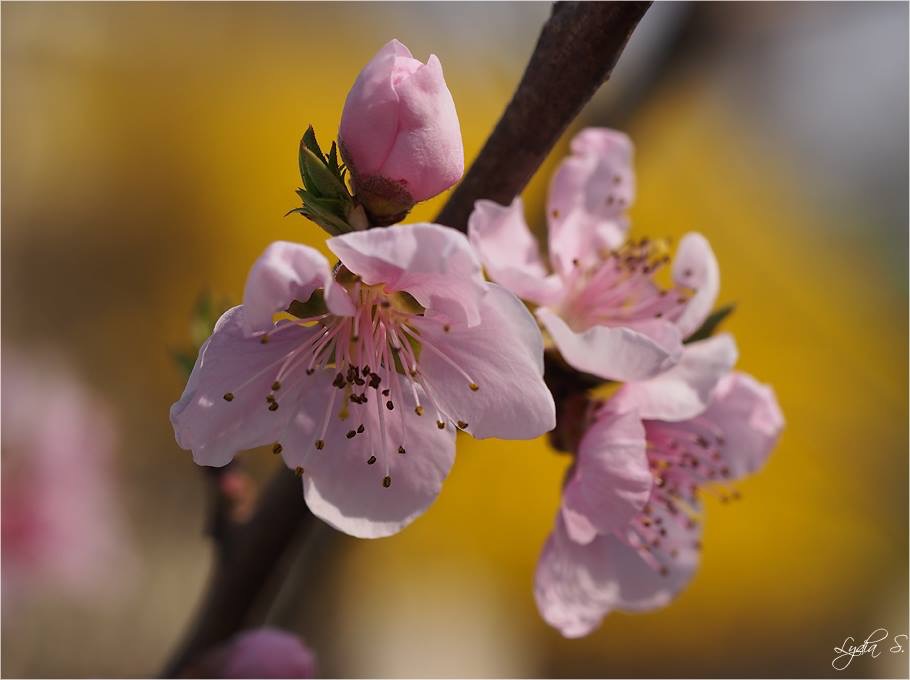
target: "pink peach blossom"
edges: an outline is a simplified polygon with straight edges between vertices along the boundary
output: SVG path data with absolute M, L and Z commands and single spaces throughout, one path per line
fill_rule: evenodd
M 452 229 L 429 223 L 350 233 L 327 240 L 341 264 L 333 278 L 326 260 L 312 248 L 285 242 L 273 243 L 253 266 L 247 281 L 242 305 L 226 312 L 202 348 L 182 398 L 170 410 L 178 445 L 191 450 L 197 464 L 223 466 L 239 451 L 268 443 L 302 474 L 305 499 L 311 511 L 336 528 L 358 537 L 379 537 L 395 533 L 415 519 L 433 502 L 453 462 L 456 429 L 480 438 L 528 439 L 541 435 L 555 426 L 555 406 L 543 379 L 543 346 L 538 326 L 522 303 L 504 288 L 483 282 L 480 266 L 465 236 Z M 305 302 L 320 290 L 328 309 L 309 318 L 272 320 L 294 300 Z
M 699 371 L 692 367 L 700 362 L 706 374 L 692 384 L 712 384 L 707 404 L 692 416 L 676 420 L 641 419 L 635 403 L 638 399 L 645 413 L 659 413 L 662 407 L 672 417 L 691 410 L 691 396 L 665 379 L 661 386 L 671 395 L 655 399 L 652 393 L 628 384 L 604 405 L 579 445 L 577 460 L 566 486 L 555 527 L 545 546 L 536 573 L 535 595 L 542 617 L 568 637 L 588 635 L 611 610 L 644 611 L 665 605 L 683 589 L 698 567 L 700 544 L 700 488 L 721 486 L 758 470 L 775 445 L 784 422 L 772 390 L 742 372 L 720 375 L 703 357 L 713 353 L 715 358 L 729 356 L 728 340 L 720 337 L 701 343 L 696 360 L 682 358 L 690 377 Z M 683 407 L 667 406 L 678 395 Z
M 3 601 L 15 605 L 31 588 L 76 597 L 92 597 L 105 590 L 124 585 L 134 565 L 125 526 L 124 513 L 115 485 L 114 454 L 118 436 L 110 407 L 79 381 L 64 360 L 54 355 L 29 355 L 5 346 L 3 360 L 2 421 L 3 443 L 2 505 Z
M 565 159 L 551 181 L 548 209 L 550 268 L 545 263 L 524 219 L 520 197 L 507 207 L 485 200 L 478 201 L 469 220 L 469 236 L 491 279 L 505 286 L 520 297 L 538 305 L 537 316 L 568 363 L 581 371 L 612 380 L 641 380 L 659 374 L 677 362 L 682 354 L 682 340 L 697 330 L 709 314 L 719 290 L 718 264 L 705 237 L 691 232 L 681 239 L 671 270 L 674 285 L 666 290 L 654 280 L 657 272 L 671 261 L 661 243 L 644 240 L 622 244 L 628 225 L 625 210 L 634 198 L 634 177 L 631 166 L 632 148 L 627 136 L 610 130 L 593 128 L 582 131 L 572 142 L 572 155 Z
M 405 191 L 412 203 L 423 201 L 447 189 L 461 178 L 464 168 L 464 155 L 459 123 L 453 99 L 444 79 L 441 65 L 436 55 L 431 55 L 425 64 L 414 58 L 406 46 L 393 39 L 381 49 L 359 74 L 346 99 L 339 130 L 339 139 L 343 157 L 351 171 L 356 194 L 369 193 L 378 178 L 392 182 Z

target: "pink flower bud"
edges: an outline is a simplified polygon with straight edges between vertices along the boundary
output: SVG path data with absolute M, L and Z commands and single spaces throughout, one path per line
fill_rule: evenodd
M 239 633 L 223 644 L 205 654 L 185 671 L 184 677 L 223 678 L 313 678 L 316 674 L 316 660 L 314 654 L 297 635 L 274 628 L 260 628 Z
M 351 172 L 356 196 L 364 204 L 371 216 L 380 220 L 404 216 L 414 203 L 425 200 L 449 188 L 461 178 L 464 168 L 464 155 L 459 123 L 453 100 L 444 80 L 440 61 L 432 54 L 426 64 L 414 59 L 406 46 L 394 39 L 384 46 L 360 73 L 346 99 L 339 132 L 342 155 Z

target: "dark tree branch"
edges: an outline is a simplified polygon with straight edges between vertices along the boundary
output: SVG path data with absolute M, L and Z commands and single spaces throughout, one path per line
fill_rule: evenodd
M 244 627 L 261 594 L 266 590 L 288 546 L 301 530 L 310 530 L 318 521 L 307 509 L 303 501 L 301 482 L 292 471 L 282 467 L 262 492 L 260 502 L 254 514 L 246 523 L 231 526 L 228 542 L 217 544 L 216 559 L 209 587 L 189 633 L 164 670 L 163 677 L 176 677 L 201 653 L 223 641 Z
M 603 82 L 608 79 L 632 32 L 651 3 L 647 2 L 558 2 L 543 28 L 532 56 L 515 93 L 478 157 L 437 218 L 437 222 L 465 231 L 468 218 L 476 200 L 484 197 L 506 205 L 521 192 L 562 134 Z
M 558 2 L 543 29 L 517 91 L 478 157 L 436 221 L 463 230 L 476 199 L 489 198 L 507 204 L 522 190 L 571 121 L 610 74 L 629 37 L 650 4 L 646 2 Z M 255 514 L 246 522 L 238 525 L 227 516 L 223 498 L 216 497 L 209 528 L 216 542 L 215 561 L 209 586 L 189 632 L 162 673 L 166 677 L 178 677 L 200 654 L 222 642 L 249 624 L 253 610 L 261 603 L 292 540 L 304 531 L 309 532 L 318 522 L 303 503 L 300 481 L 290 471 L 281 469 L 262 492 Z M 565 375 L 566 383 L 557 387 L 568 399 L 573 393 L 573 377 Z M 578 389 L 587 390 L 588 384 L 579 377 Z M 547 374 L 557 370 L 550 360 Z

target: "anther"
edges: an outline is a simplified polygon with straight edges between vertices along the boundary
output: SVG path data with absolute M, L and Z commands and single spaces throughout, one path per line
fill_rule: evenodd
M 388 410 L 392 410 L 394 409 L 394 405 L 392 401 L 390 400 L 386 402 L 386 406 Z
M 445 422 L 441 420 L 437 420 L 437 426 L 439 430 L 445 429 Z
M 318 450 L 322 450 L 324 448 L 325 444 L 324 440 L 318 439 L 320 440 L 316 440 L 315 444 L 315 448 Z
M 424 412 L 424 410 L 423 406 L 419 405 L 417 406 L 416 406 L 414 410 L 417 416 L 422 416 Z
M 278 402 L 273 400 L 269 405 L 268 408 L 269 411 L 274 411 L 278 410 L 279 406 Z
M 339 389 L 344 388 L 345 384 L 345 379 L 343 375 L 339 372 L 336 376 L 332 384 Z
M 283 449 L 282 445 L 279 443 L 275 443 L 272 449 L 272 453 L 276 455 L 281 453 Z
M 459 420 L 458 422 L 457 420 L 457 426 L 458 428 L 463 430 L 467 428 L 469 424 L 463 421 Z
M 384 396 L 388 397 L 390 394 L 390 389 L 388 388 L 385 389 L 380 393 Z
M 451 329 L 451 327 L 449 324 L 445 324 L 443 327 L 444 332 L 448 333 Z
M 470 390 L 475 392 L 478 391 L 479 387 L 476 383 L 470 383 L 469 386 Z
M 399 446 L 398 449 L 398 453 L 401 454 L 405 454 L 406 452 L 405 448 L 403 446 Z
M 391 485 L 391 477 L 387 475 L 388 476 L 385 476 L 382 482 L 383 487 L 388 489 Z
M 315 370 L 314 368 L 307 368 L 305 372 L 308 375 L 314 375 L 312 374 L 316 371 Z
M 265 344 L 267 344 L 269 340 L 269 336 L 266 334 L 260 338 L 260 343 L 264 345 Z
M 295 473 L 298 478 L 301 477 L 304 473 L 304 468 L 301 466 L 297 466 L 295 469 Z
M 231 402 L 234 398 L 234 397 L 233 393 L 229 392 L 228 392 L 223 395 L 224 400 L 228 402 Z
M 351 439 L 356 436 L 357 432 L 355 430 L 351 430 L 346 433 L 346 438 Z
M 375 455 L 373 455 L 367 460 L 367 464 L 370 465 L 371 465 L 375 464 L 376 460 L 377 460 Z
M 357 433 L 362 433 L 365 431 L 365 427 L 362 423 L 361 425 L 359 425 L 357 429 Z
M 272 385 L 271 389 L 274 391 L 277 391 L 281 389 L 281 384 L 280 382 L 276 380 Z

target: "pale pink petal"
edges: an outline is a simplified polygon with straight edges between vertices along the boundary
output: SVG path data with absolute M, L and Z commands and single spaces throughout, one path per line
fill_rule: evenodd
M 432 318 L 415 318 L 412 323 L 418 328 L 421 346 L 419 369 L 441 409 L 453 419 L 467 423 L 467 431 L 478 438 L 530 439 L 541 435 L 555 427 L 555 408 L 552 396 L 543 380 L 543 345 L 539 329 L 524 305 L 509 291 L 494 284 L 485 284 L 488 291 L 480 306 L 480 323 L 471 327 L 453 325 L 449 327 Z
M 594 326 L 582 332 L 574 332 L 558 315 L 546 308 L 541 308 L 536 311 L 538 317 L 552 337 L 565 360 L 576 369 L 605 379 L 620 380 L 643 380 L 658 374 L 673 365 L 681 357 L 682 347 L 681 340 L 675 326 L 671 322 L 656 320 L 639 323 L 631 327 Z
M 292 413 L 292 407 L 270 412 L 266 399 L 285 356 L 317 331 L 280 323 L 264 345 L 259 337 L 249 337 L 245 334 L 243 320 L 245 309 L 240 305 L 227 311 L 219 320 L 211 337 L 203 344 L 183 394 L 169 411 L 178 446 L 192 450 L 194 460 L 201 465 L 224 466 L 240 451 L 275 441 Z M 293 400 L 307 381 L 295 375 L 295 379 L 286 381 L 278 401 Z M 225 395 L 230 393 L 231 401 L 225 401 Z
M 672 272 L 674 282 L 695 291 L 676 323 L 685 339 L 697 330 L 709 315 L 716 301 L 720 286 L 719 269 L 716 258 L 707 240 L 700 234 L 692 232 L 685 235 L 681 240 L 673 261 Z
M 551 180 L 547 208 L 550 242 L 550 256 L 558 272 L 568 273 L 576 260 L 583 264 L 591 264 L 599 260 L 599 251 L 618 247 L 624 238 L 629 223 L 625 213 L 635 197 L 635 180 L 632 164 L 633 147 L 628 137 L 622 133 L 604 128 L 589 128 L 576 135 L 571 144 L 572 154 L 563 161 Z
M 649 499 L 653 483 L 653 477 L 648 465 L 644 427 L 636 413 L 617 413 L 610 410 L 603 410 L 581 440 L 574 470 L 568 483 L 564 488 L 561 510 L 569 536 L 577 542 L 588 543 L 599 533 L 609 533 L 625 525 L 641 512 Z
M 784 425 L 784 418 L 771 387 L 757 382 L 752 376 L 738 372 L 726 376 L 719 384 L 703 417 L 718 426 L 723 434 L 723 442 L 720 447 L 724 462 L 730 472 L 730 478 L 735 479 L 757 471 L 761 467 L 776 444 Z
M 353 157 L 357 172 L 363 175 L 372 175 L 377 173 L 387 158 L 396 138 L 399 125 L 399 96 L 395 89 L 395 80 L 414 72 L 423 65 L 413 57 L 407 47 L 397 40 L 392 40 L 380 49 L 360 73 L 348 94 L 344 106 L 338 135 L 344 146 L 348 163 Z
M 584 557 L 594 544 L 583 545 L 570 540 L 562 523 L 558 518 L 555 528 L 546 541 L 536 568 L 534 594 L 538 609 L 543 619 L 567 638 L 578 638 L 587 635 L 597 628 L 605 615 L 610 611 L 610 604 L 615 597 L 616 585 L 599 578 L 597 564 L 589 565 Z
M 538 564 L 535 580 L 535 598 L 543 618 L 567 637 L 580 637 L 588 634 L 599 626 L 604 616 L 614 610 L 633 612 L 649 611 L 666 605 L 687 585 L 697 568 L 699 559 L 697 545 L 700 534 L 697 526 L 689 529 L 680 517 L 667 514 L 660 517 L 667 531 L 663 546 L 673 546 L 672 556 L 669 547 L 652 549 L 651 558 L 645 559 L 640 552 L 614 535 L 601 535 L 586 545 L 572 541 L 560 519 L 547 542 Z
M 416 202 L 425 200 L 447 189 L 460 179 L 464 170 L 464 155 L 460 125 L 452 96 L 445 82 L 440 61 L 432 54 L 425 65 L 421 65 L 408 77 L 402 77 L 395 85 L 399 100 L 397 135 L 386 159 L 377 174 L 401 183 Z
M 371 390 L 367 404 L 348 404 L 346 420 L 341 420 L 337 409 L 342 392 L 331 385 L 332 372 L 323 372 L 302 396 L 299 410 L 280 440 L 283 447 L 282 455 L 290 467 L 302 466 L 304 496 L 310 511 L 334 527 L 354 537 L 373 538 L 388 536 L 399 531 L 423 513 L 436 498 L 454 460 L 455 433 L 451 426 L 440 430 L 431 412 L 419 417 L 415 411 L 416 404 L 409 388 L 400 378 L 395 388 L 395 407 L 390 412 Z M 325 441 L 322 449 L 315 448 L 318 439 Z M 388 488 L 382 482 L 387 475 L 391 479 Z M 365 427 L 362 433 L 356 433 L 360 426 Z M 322 428 L 326 421 L 327 427 L 323 435 Z M 374 455 L 375 463 L 367 463 Z
M 325 287 L 330 279 L 329 265 L 324 256 L 314 249 L 300 244 L 280 241 L 270 244 L 253 265 L 246 282 L 243 297 L 243 327 L 247 334 L 271 329 L 275 313 L 286 309 L 293 300 L 307 301 L 315 290 Z
M 489 200 L 478 200 L 468 222 L 468 231 L 470 242 L 479 254 L 489 277 L 523 299 L 539 304 L 551 304 L 557 300 L 563 287 L 557 276 L 549 275 L 540 256 L 538 244 L 525 223 L 522 200 L 517 196 L 510 206 L 506 207 Z
M 422 306 L 447 315 L 453 322 L 475 324 L 479 321 L 479 304 L 484 292 L 481 266 L 465 235 L 453 229 L 439 225 L 423 223 L 404 226 L 371 229 L 333 237 L 327 241 L 328 246 L 349 270 L 358 275 L 367 285 L 383 284 L 388 291 L 405 291 L 414 297 Z
M 635 410 L 641 418 L 668 421 L 682 421 L 695 417 L 707 408 L 713 392 L 723 377 L 729 374 L 736 362 L 738 354 L 735 342 L 729 334 L 723 333 L 707 339 L 686 345 L 682 356 L 677 364 L 668 370 L 648 380 L 626 383 L 611 400 L 612 407 L 617 410 Z
M 646 560 L 639 551 L 613 535 L 599 537 L 592 545 L 592 551 L 587 558 L 598 563 L 602 570 L 599 575 L 607 582 L 617 585 L 612 607 L 618 610 L 629 612 L 645 612 L 665 606 L 688 584 L 699 564 L 700 524 L 688 528 L 683 517 L 664 513 L 661 518 L 668 534 L 662 538 L 662 546 L 674 546 L 672 557 L 668 547 L 662 547 L 651 551 L 655 561 Z

